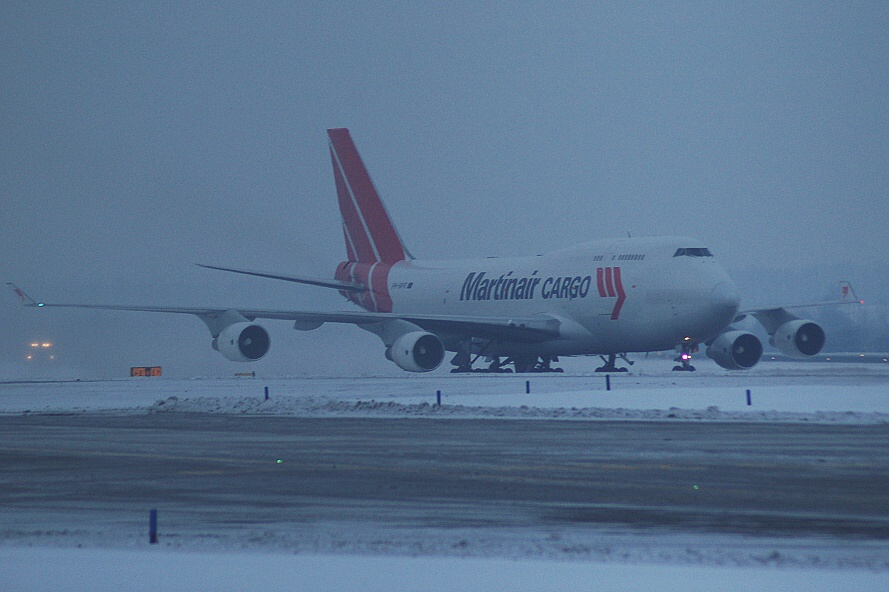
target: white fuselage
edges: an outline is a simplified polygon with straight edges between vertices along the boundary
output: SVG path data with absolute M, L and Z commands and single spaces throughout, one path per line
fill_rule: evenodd
M 598 241 L 534 257 L 441 261 L 406 260 L 391 266 L 387 284 L 394 314 L 434 313 L 464 317 L 526 317 L 545 315 L 559 319 L 561 338 L 533 345 L 504 342 L 492 343 L 487 351 L 493 355 L 535 354 L 568 355 L 625 352 L 658 351 L 672 348 L 681 343 L 702 343 L 719 334 L 734 318 L 740 301 L 731 279 L 699 241 L 680 237 L 649 237 Z

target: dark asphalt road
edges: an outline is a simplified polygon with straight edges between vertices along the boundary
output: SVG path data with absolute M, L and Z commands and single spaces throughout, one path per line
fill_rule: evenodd
M 149 415 L 105 416 L 100 414 L 0 416 L 0 508 L 0 531 L 23 530 L 21 516 L 51 515 L 64 523 L 66 515 L 104 521 L 134 514 L 145 515 L 149 506 L 175 513 L 184 529 L 215 531 L 233 526 L 258 525 L 273 532 L 277 526 L 359 523 L 411 529 L 433 528 L 518 527 L 618 529 L 647 533 L 678 532 L 889 539 L 889 425 L 854 426 L 712 423 L 375 419 L 313 419 L 170 413 Z

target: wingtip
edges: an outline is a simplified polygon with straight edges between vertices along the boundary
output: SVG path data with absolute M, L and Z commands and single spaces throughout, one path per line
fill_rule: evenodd
M 864 304 L 864 300 L 859 298 L 855 292 L 850 281 L 844 280 L 840 282 L 840 289 L 841 291 L 840 302 L 856 302 L 859 304 Z
M 15 284 L 11 282 L 7 282 L 7 284 L 17 296 L 21 299 L 24 306 L 37 307 L 43 307 L 44 303 L 36 300 L 30 296 Z

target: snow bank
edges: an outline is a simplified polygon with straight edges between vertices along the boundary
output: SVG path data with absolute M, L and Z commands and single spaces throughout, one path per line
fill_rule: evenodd
M 866 424 L 889 423 L 889 413 L 831 412 L 725 411 L 716 406 L 710 406 L 705 409 L 647 409 L 584 407 L 542 407 L 525 405 L 479 406 L 421 403 L 407 404 L 394 401 L 351 401 L 309 397 L 305 398 L 285 397 L 268 400 L 252 397 L 220 397 L 206 396 L 181 398 L 173 396 L 156 401 L 147 412 L 177 412 L 318 417 L 350 416 L 355 417 L 406 418 L 514 419 L 607 420 L 666 421 L 767 422 L 837 424 Z

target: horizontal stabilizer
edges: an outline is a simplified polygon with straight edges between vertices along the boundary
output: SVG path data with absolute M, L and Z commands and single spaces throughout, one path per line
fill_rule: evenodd
M 265 272 L 221 267 L 202 264 L 195 264 L 200 267 L 204 268 L 248 275 L 304 284 L 330 288 L 346 291 L 357 292 L 364 292 L 367 288 L 360 284 L 352 282 L 330 279 L 322 279 L 288 275 L 276 273 Z

